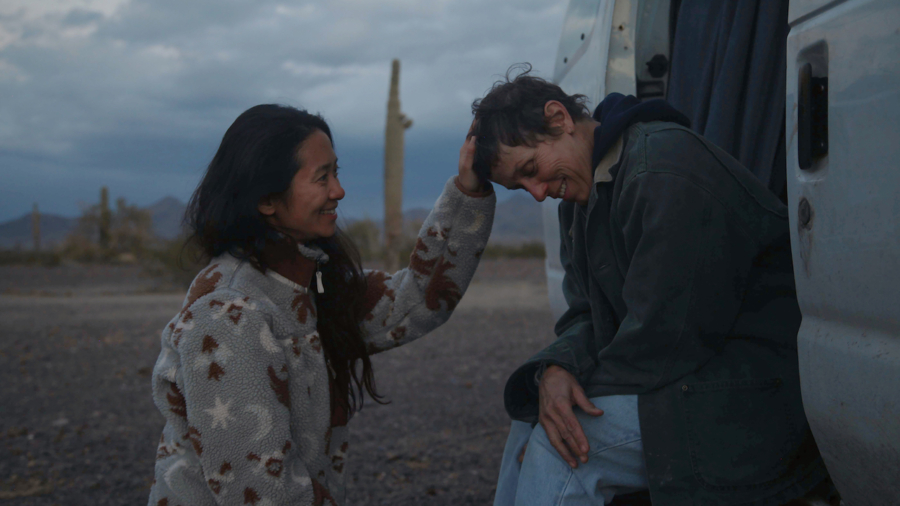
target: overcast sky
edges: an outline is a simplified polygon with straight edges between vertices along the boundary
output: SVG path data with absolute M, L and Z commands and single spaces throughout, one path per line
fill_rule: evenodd
M 305 2 L 193 0 L 1 0 L 0 13 L 0 222 L 20 216 L 36 201 L 43 212 L 77 216 L 81 204 L 96 201 L 100 185 L 108 186 L 112 195 L 145 206 L 169 194 L 187 201 L 227 127 L 241 112 L 254 104 L 276 102 L 320 112 L 332 126 L 347 196 L 341 204 L 343 216 L 382 217 L 383 137 L 391 58 L 401 58 L 401 101 L 404 112 L 415 121 L 406 138 L 405 208 L 431 206 L 447 178 L 456 172 L 458 150 L 471 119 L 470 105 L 515 62 L 532 62 L 537 74 L 550 79 L 567 0 L 336 0 Z

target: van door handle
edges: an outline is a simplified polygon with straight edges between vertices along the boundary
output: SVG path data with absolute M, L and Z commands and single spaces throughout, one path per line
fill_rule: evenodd
M 799 85 L 798 96 L 798 158 L 800 169 L 809 170 L 815 162 L 826 156 L 828 152 L 828 77 L 812 77 L 812 64 L 806 63 L 800 67 L 798 81 Z

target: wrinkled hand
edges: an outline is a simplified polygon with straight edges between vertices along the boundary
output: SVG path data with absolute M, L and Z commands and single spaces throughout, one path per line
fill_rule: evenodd
M 458 183 L 466 190 L 471 193 L 480 193 L 484 191 L 478 178 L 473 169 L 476 142 L 477 138 L 472 133 L 471 127 L 470 132 L 460 150 Z
M 573 468 L 577 468 L 578 463 L 572 455 L 576 455 L 582 463 L 586 463 L 589 450 L 589 444 L 581 426 L 574 414 L 571 406 L 576 405 L 592 416 L 599 416 L 604 413 L 591 403 L 573 375 L 559 366 L 550 365 L 542 375 L 539 387 L 539 421 L 547 434 L 549 440 L 562 458 Z

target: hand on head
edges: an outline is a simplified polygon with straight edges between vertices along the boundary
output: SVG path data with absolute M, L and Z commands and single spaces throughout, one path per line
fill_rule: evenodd
M 460 150 L 458 182 L 463 189 L 470 193 L 482 193 L 486 190 L 482 185 L 478 177 L 474 172 L 473 167 L 477 138 L 474 134 L 476 122 L 473 121 L 468 133 L 465 141 Z

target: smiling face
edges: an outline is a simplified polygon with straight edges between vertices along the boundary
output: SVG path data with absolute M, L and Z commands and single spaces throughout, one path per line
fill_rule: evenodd
M 500 144 L 497 163 L 491 168 L 491 180 L 509 189 L 523 189 L 529 192 L 539 203 L 547 197 L 556 198 L 574 202 L 584 205 L 588 202 L 593 182 L 593 169 L 591 165 L 593 142 L 593 130 L 597 124 L 593 119 L 574 123 L 562 105 L 557 102 L 548 102 L 545 112 L 551 124 L 561 132 L 558 136 L 540 139 L 535 146 L 522 145 L 513 147 Z
M 265 216 L 268 223 L 278 230 L 301 242 L 333 236 L 336 230 L 336 210 L 338 203 L 345 195 L 337 176 L 337 159 L 330 140 L 324 132 L 317 130 L 300 144 L 296 157 L 301 165 L 300 169 L 295 173 L 289 187 L 280 198 L 274 197 L 266 197 L 258 204 L 258 210 Z

